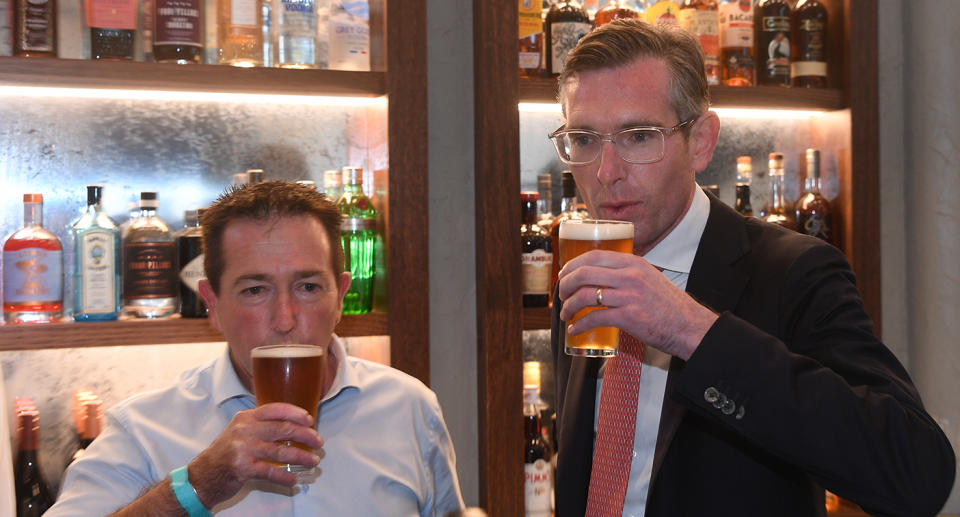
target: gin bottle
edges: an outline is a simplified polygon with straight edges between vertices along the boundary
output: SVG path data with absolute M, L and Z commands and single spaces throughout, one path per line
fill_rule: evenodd
M 345 270 L 351 273 L 352 281 L 344 299 L 343 314 L 359 314 L 371 312 L 372 307 L 375 264 L 375 250 L 377 237 L 376 226 L 376 211 L 369 199 L 362 191 L 362 167 L 343 167 L 343 192 L 338 201 L 338 207 L 343 217 L 341 229 L 341 242 L 344 252 Z
M 205 277 L 203 264 L 204 260 L 202 245 L 202 229 L 200 221 L 205 209 L 189 210 L 185 213 L 186 227 L 177 233 L 176 237 L 178 254 L 180 313 L 182 317 L 207 317 L 207 309 L 202 299 L 199 295 L 199 281 Z
M 4 320 L 8 323 L 32 323 L 53 322 L 61 317 L 63 305 L 62 247 L 60 240 L 42 226 L 43 194 L 29 193 L 23 195 L 24 213 L 24 226 L 7 239 L 3 246 L 3 304 Z
M 139 216 L 130 223 L 123 235 L 123 284 L 124 312 L 130 316 L 140 318 L 158 318 L 171 315 L 177 310 L 178 300 L 177 293 L 176 244 L 167 225 L 155 215 L 158 204 L 156 192 L 141 192 L 140 211 Z
M 87 207 L 80 216 L 72 225 L 75 248 L 74 279 L 74 320 L 79 321 L 106 321 L 118 319 L 120 311 L 120 232 L 116 225 L 103 211 L 100 206 L 103 186 L 87 186 Z

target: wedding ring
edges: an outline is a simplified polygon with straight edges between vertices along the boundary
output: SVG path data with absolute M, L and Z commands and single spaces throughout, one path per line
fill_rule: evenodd
M 598 287 L 596 291 L 596 305 L 599 306 L 603 306 L 603 300 L 602 287 Z

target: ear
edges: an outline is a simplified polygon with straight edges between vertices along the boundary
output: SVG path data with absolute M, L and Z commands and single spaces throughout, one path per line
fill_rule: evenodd
M 217 311 L 218 300 L 209 282 L 205 277 L 199 281 L 199 293 L 209 311 L 209 319 L 216 330 L 222 332 L 222 330 L 218 320 Z
M 720 126 L 719 118 L 714 111 L 707 111 L 695 122 L 691 130 L 689 142 L 689 149 L 691 161 L 695 172 L 699 172 L 705 169 L 711 161 L 713 153 L 718 141 Z
M 348 290 L 351 282 L 351 274 L 349 271 L 345 271 L 340 274 L 338 281 L 338 287 L 339 291 L 338 293 L 340 310 L 342 311 L 344 297 Z

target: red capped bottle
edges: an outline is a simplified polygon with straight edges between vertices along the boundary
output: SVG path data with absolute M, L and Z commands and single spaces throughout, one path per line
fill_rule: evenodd
M 63 262 L 61 241 L 42 226 L 43 196 L 38 193 L 23 194 L 24 216 L 24 226 L 7 239 L 3 246 L 3 302 L 4 320 L 8 323 L 42 323 L 55 321 L 61 317 L 63 306 Z

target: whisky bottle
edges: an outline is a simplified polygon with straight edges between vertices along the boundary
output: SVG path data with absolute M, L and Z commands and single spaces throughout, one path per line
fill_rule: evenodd
M 548 307 L 551 266 L 553 258 L 549 233 L 537 224 L 537 203 L 539 196 L 537 192 L 521 192 L 522 223 L 521 230 L 521 269 L 523 301 L 523 307 Z
M 73 316 L 76 321 L 108 321 L 117 319 L 121 311 L 120 254 L 120 232 L 116 224 L 106 214 L 101 207 L 102 186 L 87 186 L 87 207 L 80 216 L 71 226 L 75 250 L 74 267 L 74 302 Z
M 207 317 L 207 308 L 199 294 L 199 283 L 205 276 L 203 263 L 204 259 L 202 241 L 202 232 L 201 219 L 206 209 L 198 209 L 185 211 L 185 228 L 176 233 L 177 251 L 177 268 L 179 281 L 180 315 L 184 317 Z
M 782 153 L 769 153 L 769 171 L 772 193 L 771 199 L 772 205 L 770 211 L 764 218 L 765 221 L 782 226 L 791 230 L 797 230 L 796 222 L 793 216 L 788 213 L 785 207 L 784 194 L 784 161 Z
M 807 149 L 805 154 L 806 162 L 806 169 L 805 190 L 795 204 L 796 221 L 799 232 L 819 238 L 829 243 L 833 243 L 833 218 L 829 201 L 821 193 L 820 162 L 820 152 L 815 149 Z
M 546 50 L 546 65 L 547 73 L 554 76 L 559 75 L 563 67 L 568 54 L 576 45 L 581 37 L 585 35 L 592 29 L 592 25 L 587 14 L 579 2 L 572 0 L 559 0 L 550 7 L 546 17 L 546 42 L 549 46 Z
M 135 32 L 137 25 L 137 5 L 136 0 L 84 0 L 86 22 L 90 32 L 91 59 L 120 60 L 133 60 Z
M 554 289 L 559 271 L 559 226 L 563 221 L 571 219 L 582 219 L 587 217 L 586 211 L 581 211 L 577 201 L 577 187 L 571 171 L 563 171 L 561 175 L 561 186 L 562 194 L 560 212 L 551 224 L 549 229 L 552 258 L 550 278 L 549 299 L 548 305 L 552 307 Z
M 258 0 L 218 0 L 218 21 L 217 25 L 218 35 L 218 63 L 241 67 L 253 67 L 262 65 L 263 59 L 263 53 L 261 5 Z
M 8 323 L 42 323 L 55 321 L 61 317 L 63 306 L 63 268 L 62 245 L 57 237 L 43 227 L 42 222 L 43 194 L 29 193 L 23 195 L 24 215 L 24 226 L 7 238 L 3 246 L 3 304 L 4 320 Z
M 640 12 L 635 9 L 623 0 L 611 0 L 598 10 L 594 16 L 594 28 L 599 27 L 616 19 L 631 18 L 640 18 Z
M 793 11 L 792 26 L 792 56 L 791 69 L 792 85 L 796 87 L 819 88 L 824 88 L 828 86 L 827 59 L 827 10 L 823 3 L 817 0 L 800 0 Z
M 524 402 L 523 412 L 525 437 L 524 448 L 524 504 L 526 517 L 550 517 L 552 508 L 552 480 L 551 451 L 543 441 L 540 410 L 538 406 L 539 398 L 539 387 L 525 385 L 523 394 Z
M 351 273 L 351 284 L 344 298 L 343 314 L 361 314 L 371 312 L 373 303 L 373 288 L 375 277 L 375 253 L 377 237 L 377 213 L 373 205 L 362 189 L 362 177 L 363 169 L 359 167 L 343 167 L 343 192 L 337 203 L 343 219 L 341 226 L 341 242 L 344 254 L 344 268 Z
M 57 57 L 57 0 L 14 0 L 13 27 L 14 40 L 13 47 L 13 55 L 23 57 Z
M 153 56 L 156 62 L 182 64 L 201 63 L 203 54 L 203 29 L 204 25 L 203 4 L 202 0 L 153 0 L 154 4 Z
M 140 210 L 139 217 L 132 221 L 123 234 L 123 285 L 124 311 L 127 315 L 139 318 L 158 318 L 168 316 L 176 312 L 177 304 L 176 244 L 167 225 L 156 214 L 158 204 L 156 192 L 141 192 Z
M 755 85 L 754 64 L 754 25 L 753 8 L 751 0 L 724 0 L 718 7 L 719 19 L 721 81 L 723 85 L 732 86 L 751 86 Z
M 655 25 L 668 25 L 679 26 L 679 21 L 678 15 L 680 8 L 677 2 L 673 0 L 651 0 L 648 4 L 645 14 L 646 21 Z
M 753 212 L 750 198 L 750 194 L 752 175 L 752 160 L 750 156 L 741 156 L 737 158 L 737 171 L 735 209 L 740 214 L 748 217 L 753 216 Z
M 539 77 L 543 60 L 544 32 L 542 14 L 542 5 L 541 0 L 519 0 L 518 11 L 518 51 L 519 73 L 520 77 Z
M 790 41 L 791 31 L 790 27 L 791 11 L 789 3 L 785 0 L 760 0 L 756 5 L 754 17 L 755 23 L 755 35 L 756 53 L 758 65 L 758 84 L 762 85 L 783 86 L 790 86 L 790 56 L 791 48 Z
M 314 0 L 274 0 L 271 9 L 271 27 L 275 40 L 274 45 L 277 57 L 276 66 L 284 68 L 307 69 L 316 67 L 316 43 L 317 21 L 316 5 Z
M 680 26 L 693 34 L 700 42 L 704 55 L 704 66 L 708 85 L 720 85 L 719 73 L 719 14 L 716 0 L 684 0 L 679 12 L 679 22 Z
M 28 399 L 18 399 L 15 403 L 15 408 L 18 443 L 18 449 L 14 470 L 17 517 L 40 517 L 56 500 L 40 468 L 38 460 L 39 438 L 39 414 L 35 405 Z

